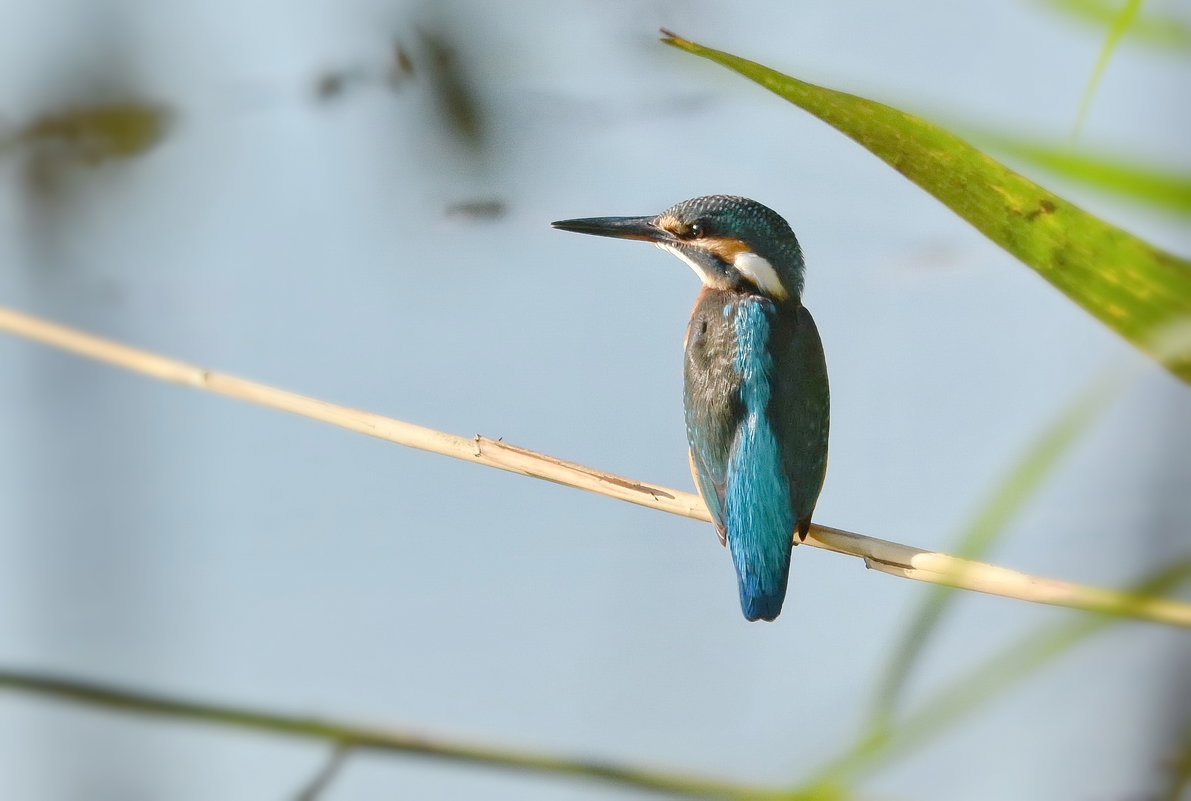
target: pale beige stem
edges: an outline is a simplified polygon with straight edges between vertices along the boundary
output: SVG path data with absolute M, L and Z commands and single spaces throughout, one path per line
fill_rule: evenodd
M 323 401 L 187 364 L 0 307 L 0 329 L 44 344 L 162 380 L 182 384 L 304 416 L 392 442 L 546 480 L 698 520 L 711 521 L 705 506 L 698 495 L 639 482 L 480 436 L 466 438 Z M 897 576 L 1045 604 L 1137 617 L 1191 628 L 1191 604 L 1157 598 L 1145 598 L 1119 592 L 1033 576 L 979 562 L 975 562 L 823 526 L 813 525 L 806 544 L 863 559 L 867 567 Z

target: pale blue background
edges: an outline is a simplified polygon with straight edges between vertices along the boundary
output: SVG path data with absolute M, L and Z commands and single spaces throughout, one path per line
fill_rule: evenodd
M 700 3 L 40 2 L 4 1 L 0 9 L 0 116 L 11 125 L 61 105 L 133 95 L 170 103 L 177 115 L 168 139 L 142 159 L 79 172 L 48 197 L 26 190 L 19 153 L 0 161 L 0 302 L 220 370 L 467 436 L 476 432 L 661 484 L 690 488 L 680 407 L 682 330 L 698 283 L 680 262 L 646 247 L 561 234 L 546 224 L 561 217 L 652 213 L 688 196 L 724 191 L 752 196 L 780 210 L 799 234 L 809 263 L 806 298 L 826 341 L 834 401 L 831 463 L 818 521 L 922 547 L 946 549 L 991 487 L 1066 403 L 1110 366 L 1131 370 L 1131 388 L 1075 450 L 990 558 L 1019 570 L 1119 586 L 1185 551 L 1191 511 L 1188 390 L 895 172 L 826 126 L 722 69 L 654 43 L 658 26 L 823 83 L 956 123 L 983 124 L 1060 140 L 1068 131 L 1102 36 L 1028 3 Z M 706 525 L 371 440 L 294 417 L 151 381 L 0 336 L 0 665 L 54 671 L 141 688 L 759 782 L 801 777 L 851 741 L 923 586 L 864 571 L 858 561 L 807 548 L 796 553 L 787 611 L 776 625 L 747 624 L 739 613 L 730 560 Z M 871 779 L 867 796 L 934 799 L 1117 799 L 1155 787 L 1172 734 L 1187 718 L 1188 635 L 1134 624 L 1078 648 L 934 744 Z M 0 693 L 0 799 L 289 799 L 325 758 L 323 744 L 130 718 Z M 1188 59 L 1125 44 L 1109 66 L 1087 122 L 1087 145 L 1189 169 Z M 422 81 L 393 92 L 367 87 L 320 105 L 311 90 L 320 72 L 356 63 L 382 69 L 394 39 L 416 43 L 415 25 L 449 32 L 488 116 L 488 148 L 477 155 L 451 140 Z M 407 758 L 354 756 L 324 798 L 647 798 L 615 788 Z M 969 594 L 953 609 L 914 683 L 913 699 L 1043 623 L 1074 619 L 1066 611 Z M 1176 252 L 1191 252 L 1186 224 L 1042 175 L 1061 194 Z M 489 197 L 508 203 L 503 219 L 472 222 L 443 214 L 449 204 Z

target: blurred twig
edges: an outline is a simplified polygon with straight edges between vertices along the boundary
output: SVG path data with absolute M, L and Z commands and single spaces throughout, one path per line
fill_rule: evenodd
M 897 755 L 932 740 L 979 706 L 1089 637 L 1121 619 L 1100 614 L 1044 627 L 951 683 L 909 715 L 882 733 L 867 733 L 838 758 L 821 768 L 811 780 L 797 787 L 779 790 L 682 773 L 477 744 L 337 720 L 295 716 L 249 708 L 212 704 L 34 672 L 0 669 L 0 689 L 8 689 L 125 712 L 322 740 L 332 743 L 340 754 L 353 749 L 412 754 L 448 760 L 601 781 L 683 797 L 764 801 L 847 801 L 856 797 L 850 788 L 856 779 Z M 1139 596 L 1168 591 L 1191 578 L 1190 559 L 1151 575 L 1133 589 Z M 1176 782 L 1185 778 L 1185 767 L 1178 765 Z M 318 779 L 311 785 L 317 793 L 322 784 Z
M 350 753 L 351 748 L 349 744 L 340 743 L 335 745 L 318 771 L 303 787 L 295 797 L 295 801 L 316 801 L 326 790 L 339 773 Z
M 331 742 L 341 750 L 367 750 L 413 754 L 470 763 L 593 779 L 687 797 L 795 801 L 822 798 L 814 795 L 791 796 L 788 792 L 652 769 L 639 769 L 591 760 L 548 755 L 509 748 L 441 739 L 412 732 L 377 728 L 344 721 L 287 715 L 261 710 L 206 703 L 55 676 L 0 669 L 0 687 L 103 707 L 111 710 L 194 721 Z
M 181 362 L 0 307 L 0 329 L 44 344 L 162 380 L 182 384 L 299 415 L 400 444 L 546 480 L 679 515 L 710 522 L 710 515 L 697 495 L 647 484 L 480 436 L 469 439 L 301 395 Z M 861 558 L 867 567 L 901 577 L 1029 601 L 1146 619 L 1191 628 L 1191 604 L 1032 576 L 993 565 L 963 559 L 815 524 L 806 542 L 810 545 Z

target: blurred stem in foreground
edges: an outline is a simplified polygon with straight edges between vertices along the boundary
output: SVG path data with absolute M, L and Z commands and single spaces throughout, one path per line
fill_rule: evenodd
M 952 682 L 917 709 L 882 732 L 866 731 L 851 748 L 816 774 L 811 780 L 795 789 L 800 793 L 815 788 L 839 790 L 894 758 L 933 739 L 996 695 L 1001 693 L 1090 637 L 1103 631 L 1122 618 L 1106 615 L 1086 615 L 1072 621 L 1040 628 Z M 1131 593 L 1141 597 L 1173 591 L 1191 580 L 1191 558 L 1175 563 L 1152 574 L 1133 587 Z
M 107 708 L 119 712 L 163 717 L 326 741 L 343 749 L 402 753 L 517 770 L 595 780 L 683 797 L 763 801 L 847 801 L 858 797 L 847 785 L 898 755 L 934 739 L 980 706 L 1082 641 L 1125 619 L 1108 615 L 1082 615 L 1073 621 L 1043 628 L 964 675 L 880 737 L 866 736 L 840 757 L 822 768 L 811 781 L 794 788 L 778 789 L 703 777 L 687 772 L 655 770 L 608 761 L 565 757 L 504 747 L 474 744 L 412 732 L 365 726 L 344 721 L 297 716 L 256 709 L 200 702 L 26 671 L 0 669 L 0 688 Z M 1190 559 L 1158 572 L 1133 588 L 1135 598 L 1170 591 L 1191 578 Z
M 620 765 L 612 762 L 562 757 L 498 746 L 483 745 L 388 728 L 383 729 L 340 720 L 312 718 L 243 707 L 202 702 L 40 673 L 0 669 L 0 688 L 44 696 L 67 702 L 96 706 L 117 712 L 167 718 L 332 742 L 340 750 L 400 753 L 488 766 L 589 779 L 692 798 L 748 799 L 755 801 L 828 801 L 829 797 L 818 793 L 796 794 L 739 783 L 721 781 L 684 772 L 673 772 Z
M 1027 451 L 1011 468 L 958 539 L 955 554 L 968 559 L 982 558 L 1020 510 L 1034 495 L 1071 447 L 1097 418 L 1119 391 L 1121 380 L 1114 378 L 1100 380 L 1080 393 L 1038 437 Z M 900 645 L 890 662 L 884 679 L 879 685 L 875 704 L 868 727 L 875 737 L 889 728 L 913 669 L 920 659 L 933 632 L 955 593 L 951 587 L 936 585 L 928 590 Z

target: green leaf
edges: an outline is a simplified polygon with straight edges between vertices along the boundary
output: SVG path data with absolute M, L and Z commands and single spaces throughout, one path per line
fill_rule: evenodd
M 1182 53 L 1191 52 L 1191 29 L 1182 18 L 1174 15 L 1163 16 L 1147 13 L 1136 18 L 1126 31 L 1126 39 L 1151 47 Z M 1073 19 L 1091 23 L 1104 28 L 1110 28 L 1118 18 L 1121 12 L 1119 0 L 1041 0 L 1042 4 Z
M 142 102 L 124 102 L 105 105 L 82 106 L 65 109 L 36 118 L 20 132 L 19 141 L 31 144 L 54 144 L 60 146 L 59 155 L 94 164 L 110 159 L 119 159 L 140 156 L 157 144 L 165 135 L 171 114 L 164 106 Z
M 1043 626 L 938 690 L 915 710 L 883 732 L 866 734 L 842 755 L 819 770 L 813 778 L 798 789 L 803 792 L 819 787 L 845 788 L 859 777 L 937 738 L 957 723 L 967 719 L 981 706 L 1085 641 L 1128 618 L 1113 615 L 1088 613 L 1058 624 Z M 1138 603 L 1176 591 L 1191 581 L 1191 558 L 1173 563 L 1149 575 L 1130 589 L 1133 602 Z
M 1082 129 L 1094 95 L 1109 61 L 1121 39 L 1134 22 L 1141 8 L 1142 0 L 1127 0 L 1110 23 L 1108 32 L 1100 51 L 1082 96 L 1070 138 L 1071 144 L 1076 141 Z
M 980 559 L 1006 529 L 1014 517 L 1052 473 L 1063 457 L 1113 398 L 1121 384 L 1116 381 L 1100 381 L 1080 394 L 1036 439 L 1028 450 L 1010 469 L 960 536 L 954 549 L 955 555 L 970 559 Z M 930 587 L 893 658 L 879 687 L 869 727 L 875 737 L 889 731 L 907 682 L 929 639 L 956 591 L 951 587 L 937 585 Z
M 1187 382 L 1191 382 L 1191 348 L 1184 337 L 1172 351 L 1170 331 L 1185 328 L 1191 320 L 1191 262 L 1161 250 L 1101 220 L 1016 173 L 943 128 L 908 113 L 857 96 L 812 85 L 728 53 L 710 49 L 663 31 L 664 42 L 732 69 L 823 120 L 867 148 L 1061 290 L 1076 303 Z
M 1064 146 L 1056 146 L 1011 135 L 987 131 L 973 131 L 972 135 L 992 149 L 1032 163 L 1059 175 L 1111 193 L 1161 209 L 1191 216 L 1191 174 L 1135 163 L 1126 163 L 1104 155 L 1076 151 Z

